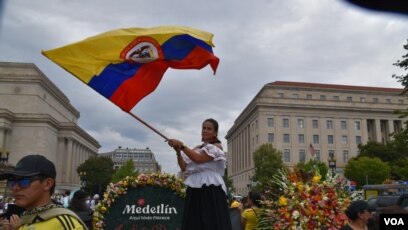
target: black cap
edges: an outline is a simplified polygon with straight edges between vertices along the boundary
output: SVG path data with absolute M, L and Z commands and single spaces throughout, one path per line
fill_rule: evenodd
M 27 155 L 21 159 L 13 170 L 0 173 L 0 180 L 4 180 L 14 176 L 28 177 L 38 175 L 40 174 L 54 179 L 56 178 L 56 171 L 54 163 L 53 163 L 42 155 Z

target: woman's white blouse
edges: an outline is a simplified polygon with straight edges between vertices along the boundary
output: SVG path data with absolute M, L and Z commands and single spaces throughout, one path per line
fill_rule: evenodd
M 182 156 L 187 165 L 186 170 L 184 173 L 186 178 L 184 183 L 188 186 L 194 188 L 200 188 L 204 185 L 214 185 L 218 186 L 221 185 L 223 190 L 227 195 L 227 190 L 223 178 L 226 166 L 226 157 L 224 152 L 219 148 L 211 144 L 207 144 L 199 149 L 199 147 L 192 149 L 196 152 L 200 154 L 206 154 L 212 157 L 214 159 L 208 162 L 202 163 L 196 163 L 189 159 L 187 155 L 183 151 Z

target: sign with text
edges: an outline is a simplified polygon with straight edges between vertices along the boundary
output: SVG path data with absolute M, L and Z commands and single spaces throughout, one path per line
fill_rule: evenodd
M 380 214 L 380 229 L 383 230 L 404 230 L 408 229 L 408 214 Z
M 114 204 L 109 208 L 109 212 L 105 216 L 105 223 L 106 225 L 104 229 L 115 230 L 180 230 L 184 205 L 184 199 L 170 189 L 159 187 L 148 186 L 144 187 L 132 188 L 128 190 L 126 194 L 116 199 Z

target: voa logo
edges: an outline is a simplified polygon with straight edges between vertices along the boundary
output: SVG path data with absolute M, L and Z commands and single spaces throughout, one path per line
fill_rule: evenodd
M 404 225 L 404 223 L 403 218 L 384 218 L 384 223 L 387 225 L 394 225 L 392 226 L 400 225 Z

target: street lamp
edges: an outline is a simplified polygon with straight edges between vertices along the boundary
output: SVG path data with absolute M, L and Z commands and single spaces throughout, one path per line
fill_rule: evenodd
M 0 162 L 4 164 L 8 163 L 9 157 L 9 153 L 10 155 L 9 151 L 3 152 L 1 149 L 0 154 Z
M 331 170 L 333 175 L 335 174 L 336 168 L 336 160 L 334 156 L 330 156 L 329 160 L 328 158 L 329 167 Z
M 84 171 L 80 171 L 79 173 L 81 184 L 81 188 L 84 189 L 86 185 L 86 172 Z

